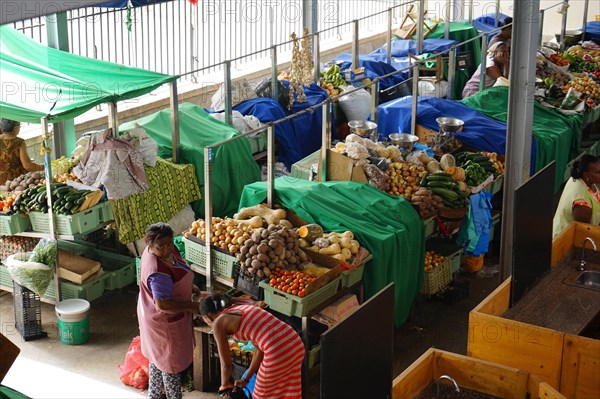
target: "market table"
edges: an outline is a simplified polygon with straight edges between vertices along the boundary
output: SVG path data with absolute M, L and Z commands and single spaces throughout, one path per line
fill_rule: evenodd
M 390 282 L 395 282 L 395 324 L 397 328 L 406 321 L 414 299 L 419 293 L 423 278 L 423 268 L 425 245 L 423 223 L 412 205 L 401 197 L 394 197 L 367 184 L 352 182 L 332 182 L 318 183 L 287 177 L 275 179 L 275 192 L 278 202 L 284 207 L 293 211 L 306 221 L 319 224 L 327 231 L 339 231 L 350 230 L 354 232 L 357 240 L 373 254 L 373 260 L 365 266 L 363 278 L 366 298 L 373 296 Z M 258 182 L 245 187 L 240 204 L 240 208 L 255 205 L 265 200 L 267 193 L 266 183 Z
M 534 101 L 533 128 L 533 135 L 536 140 L 536 146 L 535 171 L 540 170 L 552 161 L 556 161 L 556 169 L 555 192 L 559 189 L 564 181 L 564 177 L 568 162 L 579 155 L 580 149 L 581 134 L 583 125 L 583 116 L 579 115 L 566 116 L 554 109 L 544 107 L 538 101 Z M 462 103 L 492 118 L 506 122 L 508 114 L 508 87 L 493 87 L 462 100 Z

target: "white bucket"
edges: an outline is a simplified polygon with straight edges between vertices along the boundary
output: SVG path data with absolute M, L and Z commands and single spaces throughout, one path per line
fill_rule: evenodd
M 55 308 L 55 312 L 58 318 L 58 327 L 61 342 L 68 345 L 76 345 L 85 343 L 89 338 L 89 319 L 88 312 L 90 308 L 89 301 L 82 299 L 67 299 L 58 303 Z

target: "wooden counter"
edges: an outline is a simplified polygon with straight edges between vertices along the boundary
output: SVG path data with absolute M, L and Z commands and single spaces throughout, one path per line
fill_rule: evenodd
M 511 278 L 508 279 L 475 308 L 470 312 L 467 354 L 473 357 L 525 370 L 559 391 L 568 398 L 600 398 L 600 340 L 577 336 L 581 331 L 594 317 L 598 303 L 593 304 L 589 301 L 599 298 L 596 291 L 577 287 L 569 287 L 562 283 L 563 274 L 568 275 L 570 270 L 553 269 L 547 276 L 553 287 L 546 286 L 541 294 L 548 303 L 543 303 L 538 299 L 529 299 L 529 294 L 520 301 L 534 300 L 539 307 L 536 314 L 534 306 L 526 302 L 515 305 L 516 310 L 509 310 L 509 302 Z M 569 268 L 570 259 L 563 260 L 575 247 L 579 247 L 587 235 L 600 244 L 600 227 L 577 223 L 573 223 L 567 230 L 553 241 L 552 254 L 552 267 L 564 267 L 565 262 Z M 519 307 L 528 310 L 528 319 L 543 326 L 509 318 L 503 314 L 513 317 L 517 316 Z M 570 307 L 578 304 L 577 298 L 581 298 L 592 308 L 585 310 L 578 306 L 574 309 L 565 309 L 563 303 Z M 556 321 L 553 317 L 564 317 L 576 325 L 563 332 L 564 322 L 560 320 Z M 559 301 L 566 295 L 573 297 L 563 301 Z M 555 312 L 553 316 L 544 313 Z M 579 312 L 571 316 L 569 312 Z M 550 299 L 553 294 L 559 297 Z M 535 389 L 530 385 L 530 392 Z

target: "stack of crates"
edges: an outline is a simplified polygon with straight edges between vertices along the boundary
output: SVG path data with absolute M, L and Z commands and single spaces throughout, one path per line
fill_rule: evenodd
M 25 341 L 28 341 L 47 337 L 47 333 L 42 330 L 41 315 L 41 301 L 39 295 L 13 281 L 13 287 L 15 326 Z

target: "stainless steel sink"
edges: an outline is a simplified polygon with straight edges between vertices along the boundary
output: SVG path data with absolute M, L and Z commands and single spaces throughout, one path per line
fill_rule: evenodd
M 596 290 L 600 291 L 600 271 L 593 270 L 591 271 L 577 271 L 568 276 L 564 281 L 564 283 L 570 285 L 585 288 Z

